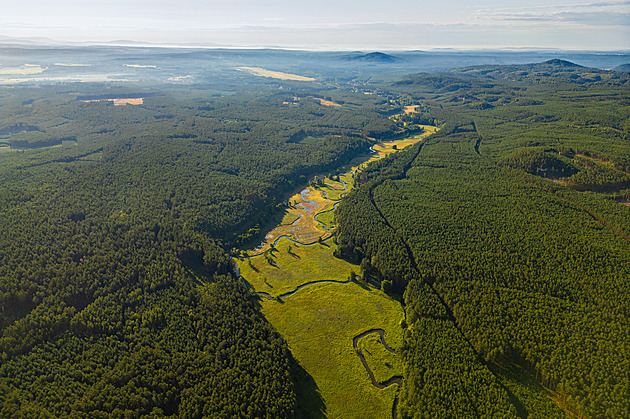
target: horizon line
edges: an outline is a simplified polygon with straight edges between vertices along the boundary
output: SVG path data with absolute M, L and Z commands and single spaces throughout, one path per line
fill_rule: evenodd
M 11 45 L 23 47 L 123 47 L 150 48 L 191 49 L 274 50 L 300 51 L 311 52 L 365 52 L 369 51 L 406 52 L 490 51 L 503 51 L 508 52 L 531 51 L 602 53 L 609 53 L 630 54 L 630 49 L 601 49 L 523 46 L 513 46 L 491 47 L 482 46 L 476 47 L 438 46 L 410 48 L 377 48 L 362 46 L 342 48 L 330 48 L 326 46 L 304 46 L 260 45 L 240 45 L 205 43 L 163 43 L 144 41 L 127 40 L 91 41 L 65 41 L 42 37 L 9 37 L 0 35 L 0 45 Z

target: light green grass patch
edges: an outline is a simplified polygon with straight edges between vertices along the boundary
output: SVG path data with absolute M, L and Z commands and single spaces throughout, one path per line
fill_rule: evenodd
M 347 193 L 349 191 L 345 190 L 339 190 L 330 188 L 326 187 L 328 188 L 322 188 L 327 194 L 328 199 L 334 201 L 338 201 L 341 199 L 342 195 Z
M 345 261 L 335 258 L 332 254 L 332 242 L 307 246 L 298 245 L 286 239 L 281 239 L 274 250 L 264 255 L 259 256 L 242 261 L 237 261 L 242 277 L 258 291 L 266 292 L 275 297 L 292 290 L 304 283 L 320 280 L 331 280 L 344 281 L 348 279 L 352 270 L 359 272 L 358 266 L 352 265 Z
M 341 200 L 342 195 L 348 192 L 348 190 L 344 188 L 343 184 L 340 182 L 334 181 L 327 178 L 325 181 L 326 186 L 321 189 L 326 191 L 328 199 L 335 201 Z M 344 179 L 341 175 L 339 179 Z
M 299 363 L 313 378 L 323 399 L 327 417 L 332 418 L 389 418 L 398 386 L 394 385 L 382 390 L 373 386 L 367 373 L 353 347 L 353 337 L 371 328 L 383 328 L 386 332 L 386 342 L 397 348 L 402 340 L 402 330 L 399 323 L 404 314 L 399 303 L 379 291 L 352 282 L 347 284 L 322 283 L 308 286 L 285 298 L 281 302 L 265 299 L 261 301 L 263 314 L 287 341 L 293 355 Z M 377 360 L 374 356 L 369 367 L 375 369 Z
M 333 227 L 334 227 L 334 211 L 329 211 L 327 212 L 321 213 L 317 215 L 317 219 L 325 224 L 329 229 Z
M 349 190 L 353 188 L 353 184 L 354 182 L 352 173 L 347 173 L 341 176 L 340 175 L 340 179 L 347 183 L 346 184 Z
M 300 218 L 299 215 L 295 214 L 296 213 L 287 212 L 283 217 L 282 221 L 281 221 L 280 225 L 290 225 Z
M 382 383 L 395 376 L 402 376 L 403 371 L 402 360 L 399 354 L 395 354 L 387 351 L 381 342 L 380 337 L 377 333 L 373 333 L 359 340 L 358 345 L 373 373 L 377 382 Z M 389 341 L 386 335 L 385 342 L 396 351 L 400 349 L 392 346 L 392 342 Z

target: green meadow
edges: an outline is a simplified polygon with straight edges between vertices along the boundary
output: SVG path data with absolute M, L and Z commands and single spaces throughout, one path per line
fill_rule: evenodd
M 373 333 L 359 339 L 357 344 L 377 382 L 382 383 L 396 376 L 402 376 L 402 362 L 399 352 L 402 342 L 404 313 L 400 302 L 361 282 L 360 277 L 350 281 L 353 276 L 360 273 L 359 267 L 332 256 L 336 245 L 330 240 L 309 245 L 298 244 L 284 237 L 274 247 L 268 242 L 262 253 L 244 260 L 236 260 L 242 278 L 252 292 L 264 293 L 260 299 L 263 314 L 286 340 L 293 356 L 303 371 L 296 382 L 301 415 L 305 417 L 354 418 L 390 418 L 394 400 L 399 389 L 397 383 L 381 390 L 374 386 L 370 377 L 353 346 L 353 339 L 362 333 L 374 329 L 384 329 L 386 343 L 398 353 L 389 352 L 381 342 L 378 334 Z M 334 225 L 335 211 L 330 211 L 334 203 L 353 186 L 353 172 L 370 162 L 421 140 L 418 136 L 407 140 L 379 144 L 374 146 L 378 153 L 367 154 L 354 159 L 340 170 L 339 178 L 347 184 L 347 191 L 342 183 L 328 178 L 324 179 L 325 185 L 314 188 L 321 193 L 309 193 L 308 197 L 320 207 L 316 217 L 330 228 Z M 290 199 L 294 206 L 282 221 L 281 226 L 286 226 L 296 220 L 298 210 L 303 218 L 293 226 L 290 234 L 294 235 L 311 224 L 323 231 L 323 226 L 314 220 L 314 215 L 295 205 L 303 199 L 300 193 Z M 270 232 L 270 240 L 288 232 L 279 227 Z
M 364 337 L 358 341 L 358 345 L 373 373 L 377 382 L 382 383 L 395 376 L 402 376 L 403 372 L 402 360 L 399 355 L 389 352 L 380 341 L 380 337 L 377 333 L 373 333 Z M 386 337 L 385 342 L 397 352 L 398 348 L 392 346 L 394 342 L 390 342 Z
M 318 214 L 317 219 L 327 225 L 329 229 L 334 226 L 334 211 L 329 211 Z
M 282 238 L 275 248 L 262 255 L 238 262 L 242 278 L 257 292 L 265 292 L 275 297 L 294 290 L 299 286 L 314 281 L 337 281 L 311 284 L 288 296 L 271 300 L 261 296 L 262 313 L 287 341 L 294 357 L 309 377 L 298 382 L 298 392 L 302 401 L 302 413 L 312 417 L 325 416 L 330 418 L 389 417 L 398 388 L 396 384 L 382 390 L 374 387 L 353 346 L 353 338 L 361 333 L 371 329 L 384 329 L 387 344 L 397 349 L 402 341 L 402 329 L 399 322 L 405 317 L 400 303 L 378 290 L 367 286 L 359 281 L 348 282 L 352 272 L 359 273 L 359 267 L 332 256 L 335 245 L 331 241 L 310 246 L 299 245 Z M 402 373 L 400 355 L 388 352 L 380 342 L 377 334 L 371 334 L 359 340 L 359 346 L 379 383 Z
M 394 385 L 384 389 L 374 387 L 353 346 L 353 338 L 364 331 L 376 328 L 384 329 L 386 341 L 390 346 L 398 347 L 402 341 L 402 329 L 399 322 L 403 317 L 403 311 L 400 304 L 380 291 L 355 282 L 344 284 L 325 283 L 308 286 L 279 301 L 261 299 L 262 313 L 286 340 L 294 357 L 303 369 L 312 377 L 312 381 L 305 380 L 299 384 L 298 392 L 304 398 L 301 410 L 307 417 L 352 418 L 389 418 L 398 387 Z M 371 353 L 367 359 L 371 369 L 375 370 L 379 379 L 389 367 L 385 364 L 398 366 L 400 362 L 393 359 L 397 355 L 381 353 L 369 340 L 367 344 Z M 340 281 L 345 279 L 345 273 L 337 276 Z M 371 335 L 360 340 L 370 339 Z
M 291 291 L 303 284 L 314 281 L 327 280 L 343 282 L 349 279 L 352 271 L 359 273 L 359 267 L 337 258 L 332 255 L 333 242 L 329 241 L 308 246 L 296 244 L 284 238 L 278 242 L 277 246 L 261 255 L 242 261 L 237 261 L 241 275 L 257 292 L 265 292 L 275 297 Z

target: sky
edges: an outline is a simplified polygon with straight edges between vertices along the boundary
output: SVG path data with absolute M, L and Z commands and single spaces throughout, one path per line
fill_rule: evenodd
M 408 50 L 442 48 L 471 49 L 519 48 L 552 48 L 586 50 L 630 50 L 630 0 L 595 1 L 547 0 L 542 1 L 512 0 L 479 0 L 474 2 L 462 0 L 312 0 L 307 2 L 300 0 L 92 0 L 22 0 L 4 2 L 0 16 L 0 37 L 23 38 L 47 38 L 59 41 L 86 42 L 107 42 L 125 40 L 165 45 L 263 47 L 340 50 Z

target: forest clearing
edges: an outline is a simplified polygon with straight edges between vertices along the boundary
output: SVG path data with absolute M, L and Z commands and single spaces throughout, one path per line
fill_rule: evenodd
M 128 104 L 133 105 L 139 105 L 143 104 L 144 98 L 114 98 L 112 99 L 104 99 L 88 100 L 84 100 L 83 103 L 106 102 L 112 102 L 116 106 L 124 106 Z
M 321 185 L 315 184 L 306 188 L 291 196 L 287 201 L 290 205 L 282 222 L 265 236 L 265 241 L 250 253 L 254 255 L 259 255 L 267 251 L 280 238 L 286 236 L 302 244 L 312 244 L 319 240 L 324 240 L 331 236 L 326 226 L 331 224 L 332 210 L 334 205 L 351 189 L 353 173 L 371 162 L 385 157 L 390 154 L 403 149 L 420 141 L 425 137 L 437 131 L 437 127 L 426 125 L 421 125 L 422 133 L 405 139 L 377 143 L 371 147 L 371 153 L 359 156 L 337 170 L 343 174 L 338 175 L 338 180 L 324 178 Z M 285 220 L 293 220 L 289 224 Z
M 348 170 L 337 179 L 325 178 L 322 182 L 324 186 L 308 187 L 288 200 L 293 204 L 285 216 L 296 220 L 290 224 L 278 226 L 269 233 L 263 246 L 252 256 L 235 260 L 241 278 L 250 291 L 259 295 L 263 314 L 287 341 L 296 360 L 313 379 L 320 396 L 309 394 L 309 384 L 302 382 L 298 393 L 303 392 L 306 412 L 324 412 L 330 418 L 360 417 L 388 417 L 394 408 L 399 388 L 397 377 L 402 376 L 402 362 L 397 354 L 389 351 L 373 333 L 357 339 L 363 332 L 379 329 L 387 333 L 387 344 L 395 348 L 400 347 L 402 334 L 401 322 L 405 317 L 400 303 L 362 280 L 357 274 L 360 270 L 358 266 L 333 256 L 336 247 L 330 231 L 317 229 L 319 215 L 327 214 L 327 223 L 333 215 L 335 203 L 352 188 L 352 174 L 367 164 L 416 143 L 434 132 L 436 127 L 424 126 L 424 134 L 397 141 L 382 142 L 371 147 L 372 153 L 356 158 L 340 170 Z M 366 368 L 370 369 L 376 385 L 372 383 Z M 318 237 L 310 242 L 300 242 L 305 238 Z M 385 388 L 381 389 L 379 383 L 387 383 Z M 358 340 L 355 350 L 353 340 Z M 359 357 L 364 357 L 365 367 Z
M 308 77 L 287 73 L 276 71 L 268 70 L 263 68 L 257 67 L 238 67 L 237 70 L 246 71 L 252 74 L 257 76 L 274 78 L 282 80 L 305 81 L 314 81 L 314 78 Z

